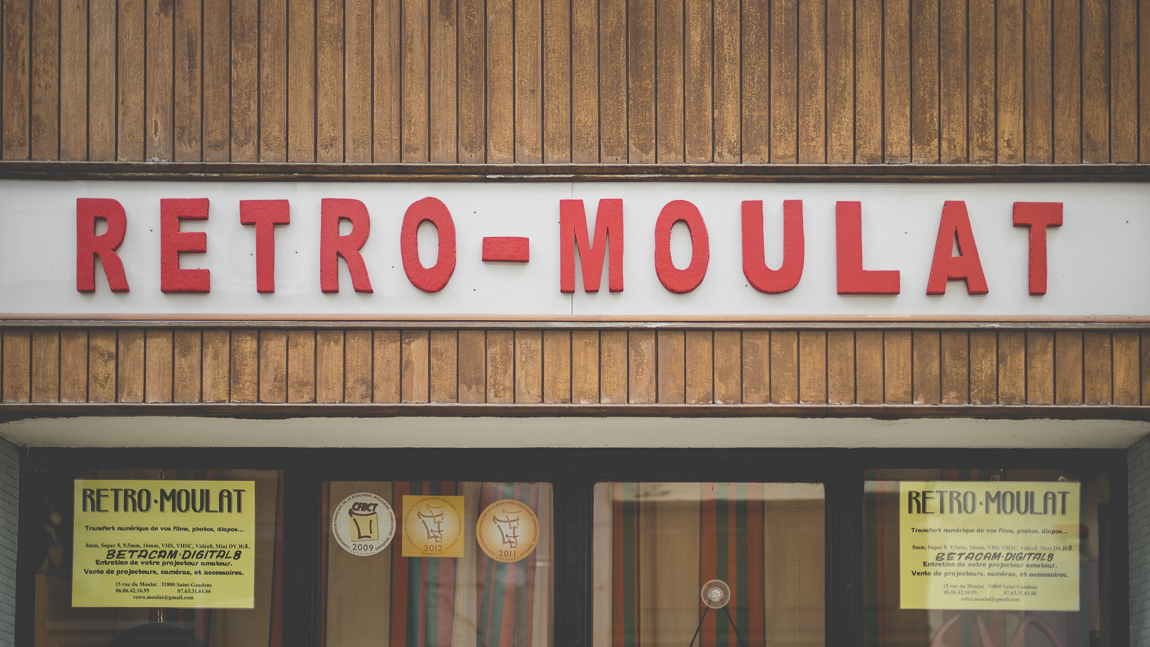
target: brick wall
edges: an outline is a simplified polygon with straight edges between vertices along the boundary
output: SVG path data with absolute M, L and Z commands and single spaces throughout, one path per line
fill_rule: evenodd
M 1130 597 L 1129 604 L 1131 645 L 1135 647 L 1150 647 L 1150 500 L 1150 437 L 1143 439 L 1128 450 L 1130 583 Z
M 19 449 L 14 445 L 0 438 L 0 645 L 9 646 L 14 644 L 16 577 L 16 553 L 18 528 L 19 472 Z

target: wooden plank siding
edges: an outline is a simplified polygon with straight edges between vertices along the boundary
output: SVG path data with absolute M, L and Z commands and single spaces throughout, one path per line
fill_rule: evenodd
M 342 3 L 290 0 L 227 4 L 215 1 L 66 0 L 44 3 L 14 0 L 0 3 L 0 131 L 2 160 L 360 163 L 542 163 L 662 164 L 754 163 L 1144 163 L 1150 154 L 1150 106 L 1140 103 L 1150 90 L 1137 6 L 1129 0 L 856 0 L 579 0 L 348 0 Z
M 5 404 L 146 403 L 432 404 L 573 405 L 617 404 L 680 405 L 917 405 L 1138 406 L 1150 396 L 1150 345 L 1140 331 L 967 330 L 719 329 L 660 330 L 468 329 L 401 330 L 391 329 L 208 329 L 74 328 L 66 326 L 49 328 L 5 328 L 2 332 L 2 395 Z

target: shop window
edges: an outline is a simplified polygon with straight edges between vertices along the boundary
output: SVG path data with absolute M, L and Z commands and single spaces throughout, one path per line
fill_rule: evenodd
M 814 647 L 825 643 L 825 497 L 823 484 L 795 483 L 647 483 L 605 482 L 594 485 L 594 576 L 593 627 L 595 647 L 684 647 L 692 642 L 708 647 L 758 647 L 777 644 Z M 724 583 L 704 593 L 703 588 L 715 579 Z M 703 604 L 710 591 L 716 591 L 711 605 Z
M 330 481 L 323 484 L 322 583 L 322 634 L 325 647 L 380 645 L 395 647 L 448 647 L 454 645 L 481 647 L 546 647 L 552 643 L 554 576 L 554 525 L 551 483 Z
M 865 484 L 864 543 L 866 614 L 866 644 L 870 647 L 1002 647 L 1025 644 L 1029 647 L 1086 647 L 1109 644 L 1111 549 L 1108 473 L 1082 474 L 1068 471 L 1025 469 L 901 469 L 868 471 Z
M 219 647 L 282 646 L 283 576 L 283 479 L 280 471 L 235 469 L 169 470 L 152 469 L 91 469 L 68 473 L 39 469 L 26 481 L 33 493 L 23 500 L 36 502 L 33 512 L 22 511 L 24 523 L 33 522 L 34 544 L 21 547 L 19 556 L 28 571 L 34 571 L 34 647 L 84 646 L 99 647 L 127 644 L 157 644 L 160 639 L 171 639 L 173 644 L 203 644 Z M 110 574 L 86 579 L 93 591 L 102 591 L 112 570 L 104 564 L 124 562 L 115 568 L 137 572 L 115 576 L 115 586 L 156 602 L 142 606 L 99 606 L 73 606 L 74 558 L 95 562 L 76 550 L 75 520 L 81 501 L 76 501 L 76 479 L 132 481 L 155 495 L 157 502 L 165 485 L 177 481 L 231 481 L 254 482 L 254 492 L 241 492 L 242 504 L 254 513 L 254 544 L 251 548 L 255 598 L 251 608 L 191 608 L 174 601 L 178 587 L 160 587 L 160 570 L 191 569 L 197 566 L 172 565 L 178 561 L 186 564 L 198 559 L 194 553 L 184 557 L 182 545 L 172 561 L 134 555 L 102 560 L 101 569 Z M 151 544 L 141 522 L 111 530 L 117 523 L 110 522 L 107 529 L 90 534 L 101 548 L 114 545 L 125 550 Z M 188 493 L 179 501 L 182 507 L 219 506 L 218 496 L 190 501 L 200 490 L 184 488 Z M 229 540 L 204 533 L 203 545 Z M 197 518 L 205 527 L 219 528 L 219 523 L 208 523 L 193 513 L 186 518 Z M 101 503 L 112 508 L 112 492 Z M 228 502 L 241 505 L 231 494 Z M 117 508 L 122 503 L 117 492 Z

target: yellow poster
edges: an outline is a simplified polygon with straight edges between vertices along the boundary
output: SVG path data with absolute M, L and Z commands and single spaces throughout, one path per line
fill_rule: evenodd
M 75 480 L 75 508 L 72 607 L 254 608 L 255 481 L 125 480 L 79 480 Z
M 900 482 L 900 575 L 901 609 L 1075 611 L 1079 611 L 1079 526 L 1080 484 L 1067 482 Z
M 464 557 L 463 524 L 464 496 L 419 495 L 403 495 L 403 530 L 402 557 Z

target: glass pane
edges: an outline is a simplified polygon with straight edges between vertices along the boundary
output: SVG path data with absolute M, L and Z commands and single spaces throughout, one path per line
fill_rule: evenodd
M 325 531 L 322 570 L 325 645 L 329 647 L 372 645 L 396 647 L 547 647 L 552 644 L 553 590 L 553 537 L 552 486 L 548 483 L 332 481 L 323 485 Z
M 869 470 L 865 486 L 865 531 L 866 644 L 875 647 L 1004 647 L 1009 645 L 1081 647 L 1107 643 L 1109 550 L 1108 479 L 1106 473 L 1088 476 L 1056 470 L 949 469 Z
M 709 647 L 760 647 L 769 643 L 813 647 L 825 644 L 825 500 L 823 484 L 785 483 L 628 483 L 596 483 L 594 497 L 594 647 L 670 646 L 686 647 L 698 631 L 697 644 Z M 729 588 L 729 603 L 717 609 L 702 604 L 703 586 L 719 579 Z
M 35 500 L 38 538 L 34 550 L 22 552 L 21 558 L 35 561 L 35 647 L 80 646 L 103 646 L 118 640 L 164 637 L 188 639 L 193 635 L 213 647 L 243 647 L 281 644 L 283 584 L 282 535 L 283 531 L 282 472 L 243 469 L 163 470 L 163 480 L 158 480 L 161 471 L 153 469 L 85 470 L 73 474 L 40 470 L 31 477 Z M 158 496 L 163 483 L 179 480 L 228 481 L 254 481 L 255 544 L 254 549 L 255 597 L 253 609 L 72 607 L 74 491 L 74 479 L 140 480 Z M 174 593 L 175 582 L 165 583 L 165 575 L 149 576 L 158 586 L 148 592 Z M 123 532 L 108 535 L 113 542 L 124 538 Z M 150 569 L 143 562 L 131 568 Z M 253 500 L 244 495 L 244 505 Z M 202 523 L 216 525 L 213 520 Z M 206 542 L 214 544 L 214 537 Z

